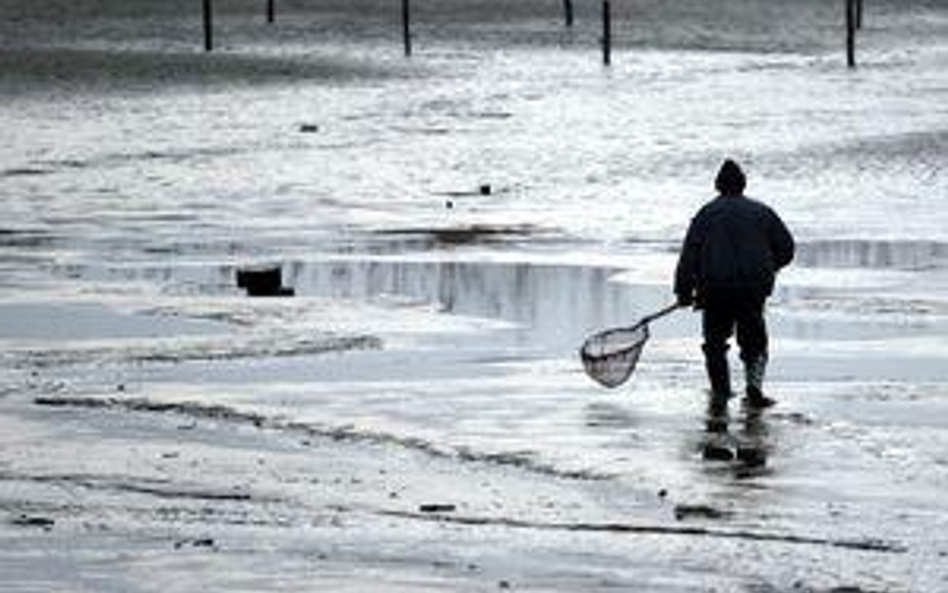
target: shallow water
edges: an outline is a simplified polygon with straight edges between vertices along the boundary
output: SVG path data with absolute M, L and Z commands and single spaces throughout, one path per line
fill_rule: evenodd
M 256 4 L 236 3 L 220 15 L 219 52 L 202 55 L 196 18 L 157 2 L 130 16 L 119 2 L 7 3 L 0 7 L 0 122 L 6 140 L 0 148 L 0 440 L 0 578 L 5 590 L 254 590 L 535 590 L 780 591 L 937 591 L 948 585 L 944 531 L 948 401 L 948 192 L 947 14 L 938 2 L 873 3 L 860 39 L 860 69 L 844 69 L 836 11 L 823 2 L 725 2 L 712 12 L 702 2 L 618 4 L 617 49 L 610 70 L 598 63 L 596 6 L 577 5 L 578 26 L 564 32 L 555 6 L 524 4 L 503 20 L 488 2 L 453 12 L 433 6 L 420 9 L 414 57 L 404 60 L 389 15 L 286 4 L 276 25 L 264 26 Z M 708 425 L 696 315 L 681 311 L 657 323 L 633 379 L 617 391 L 602 391 L 583 375 L 575 350 L 592 331 L 632 322 L 666 304 L 679 239 L 724 155 L 746 163 L 752 193 L 775 205 L 800 240 L 796 264 L 782 274 L 769 309 L 774 351 L 768 384 L 781 405 L 758 419 L 733 404 L 726 442 L 751 448 L 760 463 L 702 461 L 702 450 L 722 437 Z M 250 299 L 234 284 L 237 268 L 277 265 L 294 298 Z

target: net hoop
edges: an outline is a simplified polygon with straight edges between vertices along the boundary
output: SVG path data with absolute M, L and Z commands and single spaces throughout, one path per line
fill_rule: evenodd
M 580 349 L 580 357 L 587 375 L 601 385 L 608 388 L 615 388 L 627 381 L 636 366 L 649 335 L 647 322 L 643 321 L 633 326 L 606 330 L 589 337 Z

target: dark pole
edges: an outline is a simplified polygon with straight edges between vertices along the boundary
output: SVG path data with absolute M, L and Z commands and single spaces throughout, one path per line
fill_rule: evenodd
M 572 27 L 574 21 L 574 17 L 572 0 L 563 0 L 563 4 L 565 21 L 565 25 L 568 27 Z
M 603 61 L 606 66 L 611 65 L 611 46 L 612 42 L 611 27 L 611 13 L 609 0 L 603 0 L 602 11 L 602 15 L 603 35 L 602 39 L 603 47 Z
M 855 27 L 857 30 L 861 30 L 863 25 L 863 0 L 856 0 L 856 4 Z
M 205 50 L 208 52 L 212 51 L 213 47 L 212 22 L 212 11 L 211 0 L 203 0 L 203 20 L 204 32 Z
M 267 22 L 272 24 L 275 20 L 275 0 L 268 0 L 267 7 Z
M 410 24 L 410 0 L 402 0 L 402 27 L 404 50 L 405 56 L 411 56 L 412 50 Z
M 849 68 L 856 68 L 855 45 L 855 18 L 856 8 L 855 6 L 856 0 L 846 0 L 846 41 L 847 63 Z

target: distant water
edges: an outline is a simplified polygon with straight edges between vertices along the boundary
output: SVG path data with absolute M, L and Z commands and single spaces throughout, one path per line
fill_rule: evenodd
M 498 22 L 502 8 L 482 8 L 451 20 L 441 10 L 418 14 L 414 59 L 402 60 L 398 36 L 383 10 L 361 19 L 350 13 L 291 12 L 269 27 L 243 3 L 219 16 L 220 51 L 209 57 L 200 52 L 199 20 L 192 15 L 159 13 L 149 18 L 110 14 L 119 3 L 102 1 L 73 8 L 77 15 L 51 22 L 39 16 L 49 3 L 6 3 L 0 13 L 4 144 L 1 155 L 6 230 L 44 232 L 57 240 L 59 248 L 92 256 L 134 258 L 168 250 L 181 254 L 309 246 L 309 237 L 357 229 L 390 229 L 475 223 L 529 224 L 566 241 L 677 240 L 693 208 L 708 197 L 713 170 L 725 154 L 743 159 L 750 174 L 750 192 L 775 204 L 803 239 L 946 240 L 946 76 L 945 7 L 922 3 L 873 3 L 860 42 L 861 68 L 852 73 L 843 68 L 838 15 L 823 2 L 766 3 L 724 2 L 709 11 L 701 2 L 619 4 L 616 65 L 607 71 L 599 63 L 593 7 L 582 5 L 575 30 L 565 31 L 555 10 Z M 450 193 L 475 190 L 486 183 L 495 190 L 490 196 L 459 196 L 445 209 Z M 319 132 L 300 133 L 306 124 Z

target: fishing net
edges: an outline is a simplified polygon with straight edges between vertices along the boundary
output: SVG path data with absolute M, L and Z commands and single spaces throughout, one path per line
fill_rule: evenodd
M 634 326 L 606 330 L 589 337 L 580 349 L 580 355 L 585 370 L 589 377 L 607 388 L 614 388 L 625 382 L 631 375 L 640 356 L 649 334 L 647 322 L 643 320 Z

